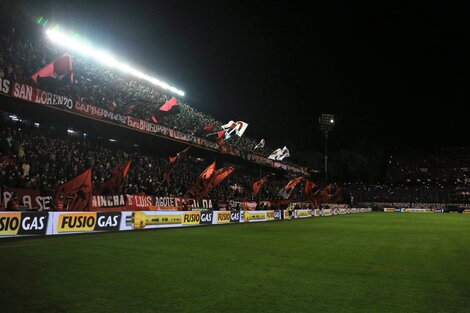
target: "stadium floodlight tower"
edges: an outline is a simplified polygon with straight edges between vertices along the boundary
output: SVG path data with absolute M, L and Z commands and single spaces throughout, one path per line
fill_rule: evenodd
M 328 180 L 328 147 L 327 142 L 328 144 L 328 135 L 330 131 L 332 131 L 334 124 L 335 124 L 334 115 L 330 114 L 321 114 L 319 118 L 319 122 L 320 130 L 323 132 L 325 141 L 324 165 L 325 169 L 325 182 L 329 181 Z

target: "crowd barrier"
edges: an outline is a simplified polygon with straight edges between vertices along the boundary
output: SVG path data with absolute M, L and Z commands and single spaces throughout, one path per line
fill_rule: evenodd
M 127 231 L 147 229 L 229 224 L 278 221 L 291 218 L 288 210 L 245 211 L 246 210 L 226 211 L 200 210 L 202 211 L 132 211 L 108 212 L 0 212 L 0 238 L 45 235 L 58 235 L 118 231 Z M 299 219 L 334 215 L 331 209 L 303 209 L 292 211 L 292 218 Z M 347 208 L 343 214 L 349 214 L 371 212 L 371 208 Z M 342 213 L 338 209 L 338 215 Z

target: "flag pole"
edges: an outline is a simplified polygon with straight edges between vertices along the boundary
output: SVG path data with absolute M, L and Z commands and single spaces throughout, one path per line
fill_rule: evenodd
M 234 146 L 237 145 L 241 138 L 240 136 L 235 143 Z
M 217 134 L 219 131 L 211 133 L 210 133 L 205 136 L 207 137 Z

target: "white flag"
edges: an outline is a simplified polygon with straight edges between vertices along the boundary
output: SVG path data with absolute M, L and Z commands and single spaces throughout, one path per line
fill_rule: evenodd
M 226 132 L 226 137 L 230 138 L 231 133 L 235 133 L 237 136 L 242 137 L 243 133 L 244 133 L 248 126 L 248 123 L 241 121 L 234 122 L 232 119 L 231 121 L 224 125 L 222 125 L 222 127 Z
M 287 147 L 285 146 L 283 149 L 279 148 L 274 151 L 271 154 L 268 158 L 268 159 L 282 161 L 284 158 L 289 157 L 290 157 L 290 153 Z
M 282 154 L 282 150 L 283 149 L 279 148 L 277 149 L 271 153 L 271 155 L 267 158 L 273 160 L 277 160 L 279 156 L 283 155 Z
M 282 149 L 282 153 L 281 156 L 279 156 L 277 160 L 283 161 L 281 160 L 285 159 L 283 158 L 290 157 L 290 153 L 287 147 L 286 146 Z
M 262 140 L 254 147 L 254 151 L 255 150 L 259 148 L 261 149 L 264 148 L 265 144 L 265 140 L 264 139 L 260 139 Z

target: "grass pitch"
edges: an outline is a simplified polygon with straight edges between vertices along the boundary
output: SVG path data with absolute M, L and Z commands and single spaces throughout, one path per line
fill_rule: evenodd
M 372 213 L 281 222 L 242 224 L 238 225 L 82 235 L 0 241 L 0 312 L 7 312 L 285 312 L 470 312 L 470 215 L 454 214 L 400 214 Z

